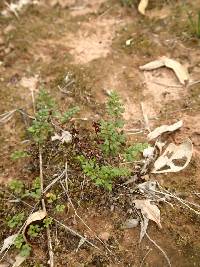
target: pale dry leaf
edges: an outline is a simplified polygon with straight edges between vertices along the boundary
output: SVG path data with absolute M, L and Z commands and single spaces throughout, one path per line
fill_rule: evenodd
M 19 254 L 15 257 L 15 261 L 13 265 L 11 266 L 14 267 L 19 267 L 27 258 L 28 257 L 24 257 Z
M 3 245 L 0 251 L 0 255 L 2 253 L 8 248 L 12 245 L 13 245 L 13 244 L 15 240 L 18 235 L 19 234 L 15 234 L 13 235 L 12 235 L 8 237 L 5 239 L 4 238 L 4 242 Z
M 139 67 L 142 70 L 148 71 L 156 69 L 164 66 L 173 70 L 174 72 L 181 84 L 186 85 L 189 81 L 189 74 L 187 69 L 177 61 L 166 57 L 162 57 L 158 60 L 156 60 L 148 63 L 144 65 Z
M 148 134 L 147 137 L 150 140 L 152 140 L 158 137 L 162 134 L 166 132 L 172 132 L 178 129 L 183 126 L 183 121 L 181 120 L 171 125 L 163 125 L 159 127 L 158 127 Z
M 155 161 L 154 166 L 152 173 L 158 173 L 177 172 L 183 170 L 189 163 L 192 157 L 193 151 L 193 145 L 190 139 L 189 139 L 179 145 L 176 145 L 172 143 L 170 143 L 162 155 Z M 179 165 L 177 165 L 175 161 L 181 161 Z M 182 162 L 184 159 L 184 163 Z
M 149 158 L 153 157 L 155 149 L 156 148 L 150 146 L 148 147 L 143 150 L 143 155 L 145 158 Z
M 135 219 L 131 218 L 133 219 L 128 219 L 123 223 L 122 228 L 123 229 L 129 229 L 137 227 L 139 223 L 139 219 L 137 219 L 139 218 Z
M 43 220 L 46 216 L 47 215 L 46 211 L 42 210 L 38 210 L 40 211 L 37 211 L 33 213 L 28 217 L 25 225 L 23 231 L 23 235 L 25 240 L 26 240 L 25 231 L 26 233 L 26 228 L 32 223 L 36 221 L 38 221 Z
M 140 238 L 139 242 L 141 242 L 141 241 L 145 235 L 147 231 L 149 220 L 146 216 L 143 216 L 143 221 L 142 219 L 140 223 L 141 229 L 140 234 Z
M 143 15 L 145 15 L 145 11 L 148 5 L 148 0 L 141 0 L 138 6 L 138 11 Z
M 59 136 L 56 132 L 54 136 L 52 136 L 51 140 L 54 141 L 58 140 L 62 142 L 63 143 L 70 143 L 72 141 L 72 137 L 71 133 L 67 131 L 63 131 L 61 136 Z
M 133 203 L 134 203 L 136 208 L 141 210 L 142 215 L 151 220 L 152 220 L 157 223 L 157 224 L 161 229 L 162 227 L 160 221 L 160 211 L 158 207 L 154 204 L 152 204 L 150 199 L 146 199 L 144 200 L 134 200 Z
M 164 63 L 165 61 L 165 66 L 169 68 L 173 69 L 173 70 L 175 73 L 177 77 L 181 84 L 185 85 L 185 84 L 189 82 L 189 74 L 186 68 L 177 61 L 173 60 L 174 59 L 165 58 Z

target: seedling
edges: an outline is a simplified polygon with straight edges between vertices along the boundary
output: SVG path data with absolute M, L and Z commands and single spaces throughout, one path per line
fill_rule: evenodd
M 20 159 L 23 158 L 29 157 L 29 154 L 25 151 L 21 151 L 17 150 L 19 151 L 14 151 L 11 155 L 11 159 L 14 160 Z
M 188 17 L 189 21 L 191 25 L 193 31 L 197 38 L 200 38 L 200 10 L 198 13 L 196 20 L 193 18 L 191 14 L 187 11 L 186 10 Z
M 27 233 L 28 233 L 29 236 L 33 237 L 37 237 L 40 232 L 42 229 L 39 225 L 35 224 L 37 225 L 30 225 Z
M 49 218 L 45 218 L 43 221 L 45 229 L 46 228 L 47 228 L 52 224 L 53 220 L 54 219 L 47 217 Z
M 22 234 L 19 234 L 16 239 L 15 238 L 14 244 L 17 249 L 20 249 L 20 255 L 23 257 L 27 257 L 29 256 L 31 251 L 31 247 L 27 244 L 26 244 Z
M 128 147 L 125 151 L 123 155 L 125 160 L 129 162 L 131 162 L 138 159 L 139 154 L 142 152 L 144 152 L 142 151 L 150 145 L 147 143 L 137 143 L 133 145 Z
M 21 194 L 23 192 L 24 188 L 24 183 L 22 181 L 18 180 L 12 180 L 9 184 L 9 188 L 16 194 Z
M 100 131 L 98 134 L 100 138 L 103 142 L 101 145 L 102 150 L 105 154 L 106 155 L 110 155 L 114 156 L 121 150 L 122 144 L 124 144 L 126 139 L 124 133 L 123 135 L 122 129 L 124 125 L 124 121 L 122 115 L 124 111 L 124 108 L 117 93 L 115 92 L 111 92 L 106 106 L 108 120 L 101 120 L 100 125 Z
M 65 205 L 61 204 L 57 205 L 56 204 L 55 210 L 56 208 L 56 211 L 60 213 L 61 212 L 63 212 L 65 208 Z
M 15 215 L 7 221 L 7 225 L 11 228 L 15 228 L 15 227 L 23 225 L 22 224 L 22 222 L 24 218 L 24 212 L 20 213 L 19 213 Z
M 47 200 L 48 203 L 53 203 L 57 198 L 56 194 L 52 193 L 48 193 L 46 194 Z
M 76 107 L 69 108 L 68 111 L 67 111 L 61 115 L 60 119 L 61 121 L 61 123 L 65 123 L 71 119 L 78 111 L 79 113 L 80 108 L 76 106 Z

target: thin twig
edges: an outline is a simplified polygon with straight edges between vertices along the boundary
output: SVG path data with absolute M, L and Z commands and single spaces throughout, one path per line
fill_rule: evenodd
M 142 267 L 145 260 L 149 254 L 152 250 L 151 248 L 150 248 L 145 255 L 140 265 L 140 267 Z
M 50 267 L 54 267 L 54 257 L 52 245 L 50 229 L 48 225 L 46 228 L 47 232 L 48 245 L 49 257 L 49 261 Z M 42 149 L 40 145 L 39 147 L 39 157 L 40 173 L 40 183 L 41 195 L 43 196 L 44 181 L 43 180 L 43 168 L 42 153 Z M 42 207 L 45 212 L 46 212 L 46 208 L 44 199 L 42 197 Z
M 44 194 L 56 183 L 65 176 L 65 171 L 63 171 L 60 175 L 53 180 L 43 191 Z
M 171 263 L 166 253 L 154 240 L 150 238 L 150 236 L 146 233 L 147 238 L 153 243 L 155 247 L 156 247 L 161 251 L 165 258 L 169 266 L 170 267 L 171 267 Z

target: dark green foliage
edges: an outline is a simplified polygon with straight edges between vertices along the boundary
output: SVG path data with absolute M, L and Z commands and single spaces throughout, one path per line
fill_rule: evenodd
M 101 120 L 100 125 L 100 130 L 99 135 L 100 139 L 104 142 L 101 145 L 102 150 L 106 155 L 110 155 L 114 156 L 120 151 L 122 146 L 126 139 L 124 133 L 123 135 L 122 129 L 124 125 L 124 121 L 122 115 L 124 111 L 124 108 L 117 93 L 116 92 L 112 92 L 109 96 L 108 103 L 107 101 L 106 108 L 108 119 L 106 120 Z
M 61 115 L 60 119 L 61 123 L 65 123 L 71 119 L 78 111 L 79 113 L 80 108 L 78 107 L 71 107 L 73 108 L 69 108 L 66 112 Z
M 125 151 L 123 155 L 125 160 L 129 162 L 131 162 L 138 159 L 139 154 L 142 152 L 144 152 L 142 151 L 150 145 L 147 143 L 137 143 L 125 149 Z
M 84 174 L 89 177 L 94 181 L 97 186 L 102 186 L 109 190 L 112 190 L 112 185 L 113 179 L 122 176 L 129 176 L 131 171 L 130 170 L 126 168 L 122 168 L 114 167 L 110 165 L 104 165 L 100 166 L 97 164 L 95 159 L 87 159 L 83 156 L 79 156 L 78 159 L 80 161 Z
M 29 157 L 29 154 L 25 151 L 14 151 L 11 155 L 11 159 L 14 160 L 20 159 L 23 158 Z

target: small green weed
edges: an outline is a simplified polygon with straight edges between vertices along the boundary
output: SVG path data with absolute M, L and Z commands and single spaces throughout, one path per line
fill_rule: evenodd
M 44 226 L 46 228 L 47 228 L 52 224 L 53 220 L 54 219 L 48 217 L 43 220 Z
M 121 4 L 124 6 L 132 7 L 133 5 L 133 0 L 121 0 Z
M 56 194 L 49 192 L 51 193 L 47 193 L 46 195 L 48 204 L 49 203 L 54 203 L 52 202 L 56 201 L 57 197 Z
M 15 238 L 14 244 L 17 249 L 20 249 L 20 255 L 23 257 L 27 257 L 29 256 L 31 251 L 31 247 L 27 244 L 26 244 L 22 234 L 19 234 L 16 239 Z
M 109 120 L 101 120 L 100 123 L 100 131 L 98 134 L 100 138 L 103 142 L 101 145 L 102 150 L 106 155 L 110 155 L 115 156 L 121 149 L 122 144 L 125 143 L 126 138 L 122 131 L 122 129 L 124 125 L 124 121 L 122 115 L 124 111 L 124 108 L 117 93 L 115 92 L 111 92 L 107 103 L 106 108 L 108 119 Z
M 9 184 L 9 188 L 16 194 L 22 194 L 24 189 L 24 183 L 20 180 L 12 180 Z
M 65 208 L 65 205 L 61 204 L 57 204 L 59 205 L 56 205 L 55 210 L 60 213 L 61 212 L 63 212 Z
M 61 123 L 65 123 L 71 119 L 75 114 L 79 112 L 80 108 L 76 106 L 76 107 L 69 108 L 66 112 L 61 115 L 60 119 Z
M 32 186 L 31 191 L 27 190 L 24 196 L 26 197 L 29 196 L 35 199 L 39 199 L 41 196 L 40 180 L 40 178 L 38 177 L 36 177 L 32 184 Z
M 20 159 L 23 158 L 29 157 L 29 154 L 25 151 L 21 151 L 17 150 L 19 151 L 14 151 L 11 155 L 11 159 L 14 160 Z
M 87 159 L 83 156 L 76 157 L 79 161 L 83 170 L 84 174 L 89 177 L 94 181 L 97 186 L 102 186 L 107 189 L 111 191 L 112 189 L 112 183 L 114 178 L 122 176 L 129 176 L 131 172 L 129 169 L 125 168 L 121 168 L 113 167 L 110 165 L 104 165 L 100 166 L 97 164 L 95 159 L 91 159 L 89 160 Z
M 35 224 L 36 225 L 30 225 L 27 233 L 28 233 L 29 236 L 33 237 L 37 237 L 40 232 L 42 229 L 39 225 Z
M 200 11 L 199 11 L 196 19 L 193 18 L 191 14 L 187 11 L 188 18 L 191 26 L 192 28 L 192 30 L 194 34 L 197 38 L 200 38 Z
M 126 147 L 124 154 L 123 153 L 124 158 L 127 162 L 131 162 L 138 159 L 139 154 L 142 152 L 144 152 L 142 151 L 150 145 L 147 143 L 137 143 L 133 145 L 128 147 L 127 149 Z
M 24 221 L 24 216 L 25 216 L 24 212 L 20 213 L 19 213 L 15 215 L 11 218 L 8 219 L 7 224 L 10 228 L 14 228 L 18 226 L 21 226 L 22 224 L 23 219 Z

